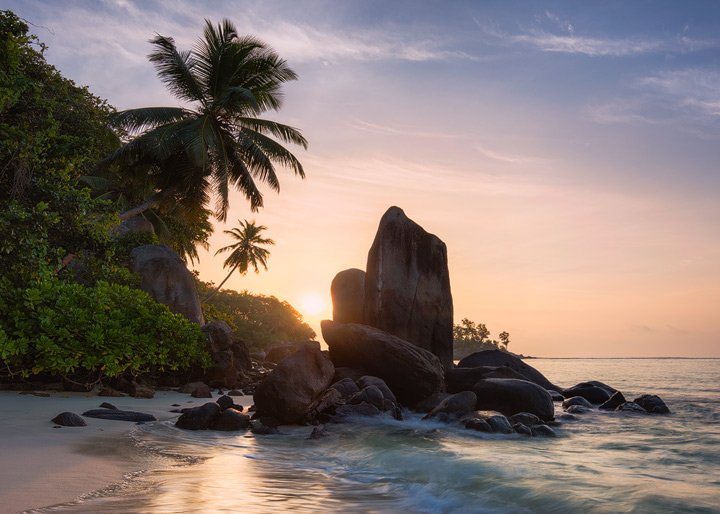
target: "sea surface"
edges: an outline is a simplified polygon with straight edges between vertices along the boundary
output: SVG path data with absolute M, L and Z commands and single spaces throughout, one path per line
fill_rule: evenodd
M 281 435 L 261 436 L 181 431 L 166 423 L 139 425 L 131 435 L 141 450 L 158 456 L 158 469 L 135 474 L 122 483 L 88 495 L 78 502 L 51 508 L 46 512 L 139 513 L 241 512 L 254 513 L 536 513 L 720 513 L 720 359 L 535 359 L 526 361 L 558 385 L 567 387 L 586 380 L 600 380 L 622 391 L 629 400 L 646 392 L 660 395 L 673 411 L 667 416 L 594 411 L 557 427 L 558 438 L 529 438 L 524 436 L 484 434 L 437 422 L 420 421 L 420 416 L 408 414 L 404 422 L 386 418 L 363 419 L 354 424 L 327 425 L 328 436 L 314 441 L 307 438 L 313 427 L 284 428 Z

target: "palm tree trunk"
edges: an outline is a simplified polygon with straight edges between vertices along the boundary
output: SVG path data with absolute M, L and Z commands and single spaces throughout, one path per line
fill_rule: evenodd
M 201 303 L 205 303 L 217 293 L 228 279 L 229 279 L 233 272 L 237 269 L 238 265 L 235 265 L 231 270 L 222 282 L 204 299 L 203 299 Z

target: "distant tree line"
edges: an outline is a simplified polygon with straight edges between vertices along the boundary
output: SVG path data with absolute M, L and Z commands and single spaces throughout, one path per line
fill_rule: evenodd
M 491 334 L 485 324 L 481 323 L 477 323 L 467 318 L 463 318 L 459 324 L 454 324 L 453 329 L 454 357 L 456 360 L 478 351 L 497 349 L 504 351 L 508 351 L 508 346 L 510 342 L 510 334 L 505 331 L 498 334 L 498 340 L 490 338 Z

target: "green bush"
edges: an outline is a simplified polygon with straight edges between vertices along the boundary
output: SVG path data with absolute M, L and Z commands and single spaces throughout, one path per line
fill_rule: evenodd
M 205 339 L 199 327 L 154 301 L 147 293 L 121 285 L 99 281 L 93 288 L 74 283 L 62 282 L 51 276 L 34 287 L 17 291 L 14 305 L 0 299 L 1 317 L 5 318 L 0 325 L 0 358 L 11 372 L 26 377 L 39 374 L 67 376 L 74 375 L 90 376 L 96 379 L 116 376 L 125 372 L 136 373 L 184 369 L 196 364 L 207 366 L 209 362 L 204 343 Z

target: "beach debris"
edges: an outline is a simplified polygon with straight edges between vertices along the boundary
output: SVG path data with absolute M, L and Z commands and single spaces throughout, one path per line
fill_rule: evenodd
M 134 422 L 139 422 L 156 421 L 155 416 L 145 413 L 115 409 L 101 408 L 103 409 L 94 409 L 84 412 L 81 416 L 100 419 Z
M 61 413 L 54 417 L 51 421 L 57 425 L 71 427 L 83 426 L 87 426 L 87 423 L 78 414 L 71 412 L 65 412 Z

